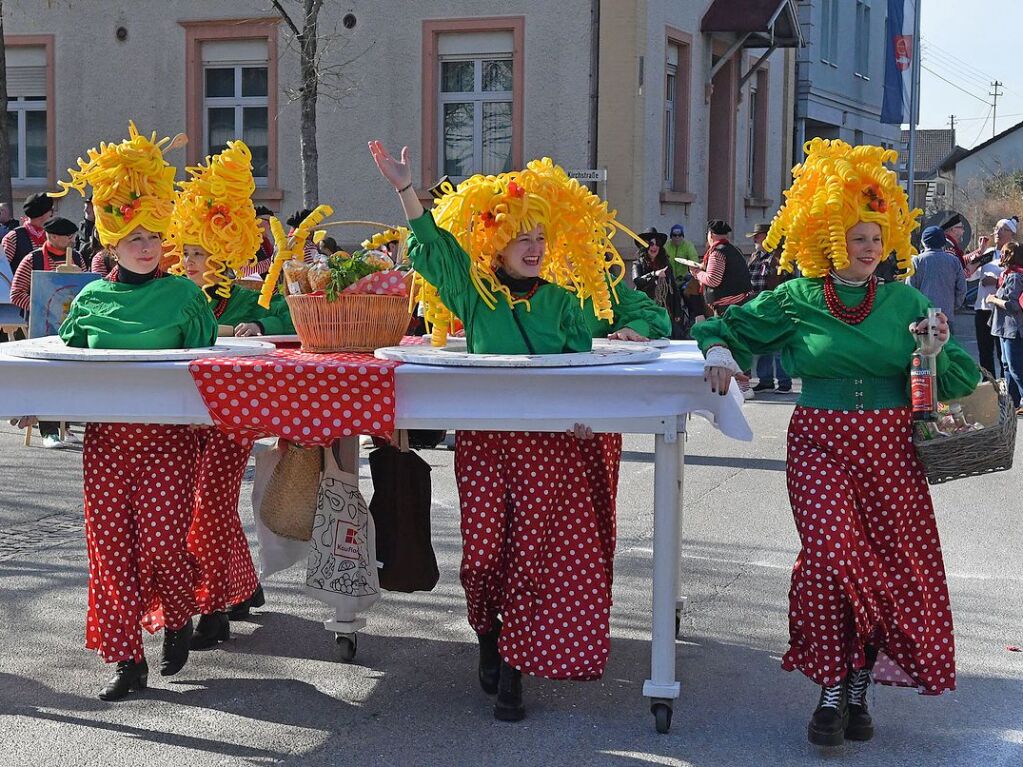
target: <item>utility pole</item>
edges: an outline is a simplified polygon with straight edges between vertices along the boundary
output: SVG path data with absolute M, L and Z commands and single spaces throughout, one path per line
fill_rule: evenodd
M 956 116 L 953 114 L 949 115 L 950 129 L 954 131 L 955 130 Z
M 996 136 L 997 108 L 997 102 L 1000 95 L 1002 95 L 999 90 L 1004 84 L 996 80 L 991 83 L 993 91 L 988 94 L 993 97 L 992 106 L 992 137 Z

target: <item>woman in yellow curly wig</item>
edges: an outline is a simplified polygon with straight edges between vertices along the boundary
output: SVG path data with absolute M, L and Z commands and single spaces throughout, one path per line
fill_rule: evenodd
M 99 694 L 103 700 L 116 700 L 146 687 L 148 675 L 140 628 L 165 629 L 161 675 L 177 674 L 187 660 L 196 605 L 186 544 L 196 455 L 194 436 L 186 426 L 89 423 L 86 430 L 83 453 L 85 498 L 84 511 L 90 570 L 86 644 L 118 669 Z M 163 158 L 163 151 L 178 142 L 141 135 L 131 123 L 129 139 L 91 149 L 67 182 L 60 182 L 64 193 L 73 188 L 84 195 L 91 185 L 98 237 L 118 262 L 109 275 L 86 286 L 76 298 L 59 333 L 68 345 L 93 348 L 163 349 L 208 346 L 216 341 L 216 321 L 201 290 L 184 277 L 164 276 L 159 269 L 162 235 L 167 231 L 173 205 L 175 169 Z
M 456 473 L 461 507 L 463 555 L 460 577 L 466 593 L 469 622 L 479 638 L 478 680 L 484 691 L 496 695 L 495 718 L 512 722 L 523 718 L 521 672 L 556 679 L 599 679 L 608 657 L 617 478 L 621 446 L 620 435 L 595 435 L 579 424 L 572 433 L 459 432 L 456 437 Z M 427 319 L 443 329 L 452 315 L 463 322 L 468 349 L 475 353 L 543 354 L 589 351 L 595 326 L 603 323 L 605 332 L 627 328 L 616 321 L 616 285 L 622 275 L 621 258 L 610 243 L 616 224 L 605 203 L 572 180 L 548 159 L 530 162 L 522 171 L 469 179 L 440 198 L 433 214 L 424 211 L 411 185 L 412 172 L 407 146 L 396 160 L 375 140 L 369 148 L 382 174 L 398 192 L 410 226 L 409 259 L 424 281 Z M 633 336 L 667 334 L 671 327 L 666 313 L 638 292 L 629 290 Z
M 167 235 L 185 275 L 206 293 L 218 322 L 236 336 L 295 333 L 284 297 L 274 296 L 268 310 L 258 305 L 259 293 L 234 285 L 234 275 L 255 261 L 263 239 L 252 197 L 255 189 L 249 148 L 241 141 L 229 141 L 226 149 L 199 166 L 187 168 L 190 178 L 181 183 Z M 238 512 L 241 483 L 252 446 L 250 441 L 241 442 L 212 427 L 195 431 L 198 449 L 192 521 L 188 536 L 188 549 L 198 566 L 196 599 L 201 615 L 191 641 L 191 649 L 207 649 L 230 637 L 229 609 L 242 604 L 263 605 L 263 597 Z
M 873 271 L 893 251 L 902 270 L 908 270 L 913 252 L 909 239 L 920 211 L 911 209 L 893 171 L 885 166 L 898 158 L 894 151 L 814 138 L 806 147 L 807 159 L 793 169 L 794 180 L 764 244 L 772 249 L 783 239 L 782 268 L 797 266 L 803 275 L 695 327 L 692 332 L 706 356 L 706 375 L 712 387 L 724 395 L 735 372 L 748 368 L 752 355 L 780 352 L 785 369 L 802 380 L 802 391 L 788 429 L 787 489 L 802 548 L 793 570 L 790 594 L 790 641 L 781 666 L 802 671 L 822 688 L 808 727 L 808 740 L 817 745 L 839 745 L 845 740 L 869 740 L 875 730 L 865 701 L 875 662 L 878 682 L 910 684 L 932 694 L 955 688 L 952 622 L 937 529 L 924 471 L 914 452 L 908 378 L 917 333 L 926 332 L 927 298 L 904 282 L 879 284 Z M 975 362 L 949 336 L 947 317 L 939 316 L 937 378 L 942 401 L 972 393 L 981 376 Z

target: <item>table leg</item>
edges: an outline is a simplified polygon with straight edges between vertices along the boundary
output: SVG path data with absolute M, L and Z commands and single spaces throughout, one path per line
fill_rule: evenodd
M 679 684 L 675 678 L 675 653 L 674 620 L 679 565 L 678 560 L 680 531 L 679 526 L 680 471 L 682 443 L 677 434 L 666 436 L 660 433 L 655 438 L 652 628 L 651 655 L 651 677 L 644 683 L 643 694 L 651 699 L 651 711 L 655 714 L 658 732 L 666 732 L 670 725 L 673 701 L 679 696 Z
M 679 478 L 678 482 L 679 490 L 677 508 L 680 533 L 678 537 L 679 548 L 677 560 L 675 590 L 676 599 L 675 612 L 675 637 L 679 638 L 681 625 L 681 618 L 687 598 L 681 593 L 682 573 L 682 536 L 681 532 L 684 526 L 684 484 L 685 462 L 685 421 L 682 420 L 682 429 L 678 436 L 680 442 L 679 455 Z

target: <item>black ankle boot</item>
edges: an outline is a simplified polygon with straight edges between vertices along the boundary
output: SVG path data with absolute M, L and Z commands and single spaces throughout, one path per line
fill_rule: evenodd
M 520 721 L 526 716 L 522 698 L 522 689 L 521 672 L 502 660 L 500 664 L 500 670 L 497 697 L 494 709 L 494 718 L 503 721 Z
M 202 650 L 215 647 L 221 642 L 227 641 L 230 637 L 230 623 L 226 612 L 215 612 L 202 615 L 190 640 L 189 645 L 190 650 Z
M 846 685 L 844 681 L 830 687 L 822 687 L 819 703 L 811 718 L 808 728 L 808 738 L 811 744 L 821 746 L 835 746 L 842 745 L 844 741 L 844 733 L 849 717 Z
M 498 694 L 501 660 L 498 650 L 498 643 L 501 627 L 499 623 L 495 623 L 491 631 L 485 634 L 477 634 L 479 645 L 478 677 L 480 685 L 484 692 L 490 695 Z
M 231 607 L 228 614 L 230 620 L 240 620 L 249 616 L 251 607 L 259 608 L 265 604 L 265 597 L 263 588 L 260 584 L 249 598 Z
M 165 629 L 160 670 L 161 676 L 171 676 L 179 672 L 186 662 L 188 658 L 190 641 L 193 634 L 193 624 L 190 617 L 187 622 L 178 630 Z
M 844 733 L 845 739 L 856 741 L 868 741 L 874 736 L 874 726 L 867 705 L 867 693 L 872 680 L 870 670 L 866 668 L 851 671 L 847 677 L 848 713 L 848 721 Z
M 125 698 L 131 690 L 144 690 L 147 686 L 148 665 L 144 658 L 138 662 L 132 660 L 117 662 L 115 673 L 101 690 L 98 696 L 102 701 L 115 701 Z

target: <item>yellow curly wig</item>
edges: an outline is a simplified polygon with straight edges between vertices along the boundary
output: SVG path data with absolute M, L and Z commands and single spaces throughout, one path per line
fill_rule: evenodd
M 906 193 L 899 185 L 896 173 L 884 165 L 897 161 L 899 153 L 876 146 L 851 146 L 843 141 L 815 138 L 805 144 L 806 160 L 792 169 L 793 183 L 785 193 L 786 200 L 774 218 L 764 245 L 768 250 L 775 249 L 784 237 L 780 266 L 782 270 L 791 271 L 795 264 L 805 277 L 823 277 L 833 268 L 841 269 L 848 266 L 849 258 L 845 242 L 846 231 L 861 221 L 880 224 L 885 255 L 895 251 L 899 269 L 905 276 L 912 272 L 911 257 L 917 253 L 909 239 L 923 211 L 916 209 L 910 210 Z
M 543 226 L 547 248 L 540 277 L 574 292 L 581 301 L 592 297 L 596 316 L 609 320 L 613 317 L 612 300 L 614 288 L 624 275 L 624 261 L 611 240 L 619 229 L 638 240 L 636 235 L 616 221 L 616 212 L 608 210 L 607 203 L 573 179 L 549 158 L 530 161 L 523 170 L 491 176 L 475 175 L 437 199 L 433 212 L 437 224 L 451 233 L 471 258 L 473 282 L 484 302 L 494 309 L 499 295 L 511 305 L 526 301 L 514 298 L 509 290 L 496 278 L 500 253 L 521 231 Z M 418 278 L 418 299 L 423 303 L 425 317 L 434 328 L 434 343 L 442 343 L 452 317 L 439 298 L 435 287 Z
M 176 169 L 163 159 L 163 150 L 177 146 L 184 137 L 158 140 L 155 131 L 148 138 L 138 132 L 134 123 L 129 122 L 129 138 L 116 144 L 101 143 L 98 150 L 94 148 L 88 151 L 88 161 L 78 158 L 78 170 L 70 169 L 71 182 L 58 181 L 62 191 L 49 193 L 51 197 L 63 197 L 73 188 L 85 197 L 85 185 L 92 185 L 97 234 L 104 246 L 114 246 L 130 232 L 140 226 L 152 232 L 163 233 L 167 229 L 173 206 Z
M 207 157 L 204 165 L 186 168 L 191 178 L 181 182 L 167 234 L 172 250 L 179 260 L 183 260 L 185 245 L 199 245 L 208 253 L 205 287 L 214 286 L 218 297 L 229 298 L 234 271 L 254 262 L 262 237 L 252 199 L 255 189 L 249 148 L 241 141 L 229 141 L 226 149 L 212 158 Z

